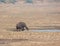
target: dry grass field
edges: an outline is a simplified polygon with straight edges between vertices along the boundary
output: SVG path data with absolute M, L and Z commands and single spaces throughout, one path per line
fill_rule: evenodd
M 60 10 L 59 11 L 60 7 L 39 7 L 41 8 L 37 7 L 33 7 L 27 6 L 29 7 L 22 6 L 24 7 L 14 6 L 16 5 L 12 6 L 7 5 L 3 4 L 5 5 L 0 5 L 0 46 L 60 46 L 60 33 L 58 32 L 32 32 L 31 30 L 27 31 L 21 31 L 19 32 L 15 31 L 15 27 L 18 22 L 22 21 L 26 23 L 29 28 L 35 27 L 33 28 L 40 26 L 38 27 L 47 26 L 58 26 L 59 30 L 60 28 L 60 12 L 59 14 Z
M 49 32 L 38 32 L 40 33 L 36 32 L 2 32 L 4 33 L 0 33 L 0 45 L 3 46 L 60 46 L 59 42 L 60 44 L 60 33 L 56 32 L 55 33 Z

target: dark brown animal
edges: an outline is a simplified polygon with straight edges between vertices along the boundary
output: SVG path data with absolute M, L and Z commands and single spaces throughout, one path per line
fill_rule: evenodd
M 29 30 L 26 24 L 27 23 L 22 22 L 18 22 L 20 23 L 16 24 L 16 29 L 20 31 L 20 30 L 24 31 L 25 29 L 28 30 Z

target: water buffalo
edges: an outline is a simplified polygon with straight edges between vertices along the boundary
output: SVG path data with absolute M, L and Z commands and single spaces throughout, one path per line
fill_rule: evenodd
M 16 24 L 16 29 L 19 30 L 25 31 L 23 30 L 26 30 L 24 29 L 29 30 L 26 24 L 27 23 L 22 22 L 18 22 L 20 23 Z

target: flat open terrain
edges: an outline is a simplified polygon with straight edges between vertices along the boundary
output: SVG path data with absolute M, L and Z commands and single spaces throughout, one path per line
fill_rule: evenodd
M 2 33 L 1 31 L 0 36 L 0 45 L 3 46 L 60 46 L 60 33 L 56 33 L 58 32 L 54 33 L 50 32 L 51 33 L 47 32 L 43 33 L 45 32 L 36 33 L 38 32 L 4 32 Z
M 60 46 L 60 33 L 58 32 L 53 32 L 55 33 L 51 32 L 32 32 L 31 30 L 27 31 L 21 31 L 19 32 L 15 31 L 15 27 L 18 22 L 22 21 L 26 23 L 29 28 L 35 28 L 40 27 L 40 29 L 44 29 L 45 27 L 43 26 L 50 27 L 51 28 L 50 26 L 54 26 L 52 28 L 54 29 L 60 29 L 60 12 L 59 14 L 60 10 L 59 11 L 60 7 L 53 7 L 55 6 L 49 7 L 40 7 L 28 6 L 26 7 L 22 5 L 22 7 L 19 7 L 19 5 L 11 5 L 7 4 L 9 5 L 3 4 L 1 5 L 0 6 L 0 46 Z

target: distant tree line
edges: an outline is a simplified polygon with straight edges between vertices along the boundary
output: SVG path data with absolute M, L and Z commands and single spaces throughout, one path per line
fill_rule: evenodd
M 0 3 L 15 3 L 17 1 L 15 0 L 0 0 Z
M 49 2 L 51 3 L 52 1 L 52 3 L 55 2 L 60 2 L 60 0 L 35 0 L 41 2 L 46 2 L 44 1 Z
M 27 4 L 28 3 L 33 3 L 33 0 L 25 0 Z
M 46 0 L 51 3 L 52 2 L 60 2 L 60 0 Z
M 21 0 L 0 0 L 1 3 L 15 3 Z M 34 1 L 30 0 L 22 0 L 25 1 L 27 3 L 32 3 Z
M 15 3 L 21 0 L 0 0 L 0 3 Z M 46 0 L 46 1 L 51 3 L 52 2 L 60 2 L 60 0 Z M 36 0 L 34 0 L 22 0 L 25 1 L 27 3 L 34 3 L 32 2 Z M 35 1 L 44 2 L 44 0 L 43 0 L 37 0 Z

